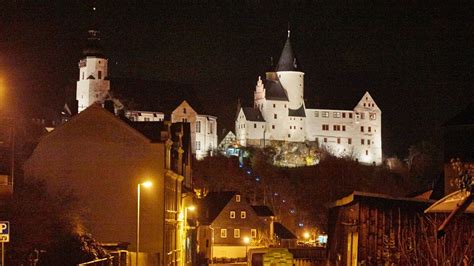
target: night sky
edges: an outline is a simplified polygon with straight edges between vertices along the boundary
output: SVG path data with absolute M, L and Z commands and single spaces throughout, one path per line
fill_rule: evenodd
M 86 31 L 94 25 L 101 31 L 102 42 L 109 59 L 109 73 L 114 91 L 114 78 L 128 78 L 176 82 L 194 88 L 188 95 L 199 94 L 201 109 L 196 111 L 218 116 L 220 128 L 233 129 L 233 121 L 238 97 L 246 105 L 251 105 L 256 79 L 269 68 L 271 56 L 277 61 L 287 35 L 288 22 L 291 29 L 292 44 L 305 75 L 305 95 L 308 107 L 339 108 L 352 109 L 364 92 L 369 91 L 383 112 L 383 154 L 405 156 L 409 146 L 423 139 L 430 139 L 439 132 L 439 126 L 474 100 L 472 67 L 473 63 L 473 4 L 447 1 L 441 5 L 426 5 L 427 1 L 383 1 L 390 4 L 377 5 L 356 1 L 279 1 L 275 0 L 219 1 L 171 1 L 171 6 L 159 1 L 130 1 L 127 5 L 119 1 L 67 1 L 56 4 L 52 1 L 18 1 L 3 0 L 0 4 L 0 74 L 7 80 L 10 93 L 16 104 L 9 104 L 21 113 L 46 107 L 59 110 L 73 91 L 78 74 L 78 64 L 85 41 Z M 141 87 L 129 89 L 139 96 Z M 151 99 L 162 96 L 158 89 Z M 169 90 L 168 94 L 183 94 Z

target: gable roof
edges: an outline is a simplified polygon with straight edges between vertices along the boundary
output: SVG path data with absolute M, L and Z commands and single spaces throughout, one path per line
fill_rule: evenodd
M 289 114 L 287 115 L 294 117 L 306 117 L 305 112 L 305 110 L 304 105 L 301 105 L 300 108 L 296 109 L 297 110 L 293 109 L 288 109 Z
M 274 213 L 272 211 L 268 206 L 264 205 L 254 205 L 256 206 L 251 206 L 257 215 L 257 216 L 262 217 L 267 217 L 274 216 Z
M 290 37 L 290 31 L 288 31 L 288 37 L 286 41 L 279 59 L 278 63 L 276 67 L 276 71 L 301 71 L 298 67 L 297 61 L 292 48 L 291 46 Z
M 124 120 L 117 117 L 113 114 L 103 108 L 98 104 L 93 104 L 78 114 L 73 117 L 67 122 L 59 126 L 49 133 L 45 135 L 40 138 L 40 142 L 64 131 L 68 130 L 72 127 L 84 120 L 92 119 L 90 120 L 93 121 L 99 119 L 106 119 L 102 121 L 108 121 L 112 124 L 119 126 L 141 141 L 149 143 L 151 140 L 139 131 L 131 126 Z M 76 131 L 72 131 L 78 134 L 82 134 L 83 132 L 87 132 L 87 128 L 82 128 L 82 132 Z M 91 127 L 95 127 L 98 125 L 86 124 Z M 104 131 L 103 134 L 107 134 Z
M 199 204 L 199 220 L 201 224 L 210 224 L 214 221 L 224 208 L 229 202 L 238 192 L 232 191 L 223 191 L 221 192 L 209 192 L 206 197 L 199 201 L 198 206 Z
M 190 110 L 191 111 L 196 113 L 197 114 L 198 114 L 194 109 L 188 102 L 187 100 L 183 100 L 173 111 L 172 113 L 173 113 L 177 112 L 179 108 L 189 108 Z
M 277 238 L 282 239 L 297 239 L 297 237 L 289 230 L 283 225 L 282 224 L 278 222 L 274 222 L 274 232 Z
M 286 91 L 281 84 L 279 80 L 273 80 L 267 79 L 265 83 L 265 87 L 266 91 L 265 94 L 266 99 L 270 100 L 287 101 L 288 101 L 288 97 Z
M 262 114 L 261 114 L 260 110 L 252 107 L 242 107 L 242 109 L 246 118 L 248 121 L 265 122 L 265 121 Z

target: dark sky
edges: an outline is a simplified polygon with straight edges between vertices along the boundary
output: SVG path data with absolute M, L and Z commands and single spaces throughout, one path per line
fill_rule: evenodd
M 196 89 L 191 94 L 199 94 L 204 106 L 201 111 L 218 116 L 221 127 L 232 128 L 237 98 L 250 105 L 256 80 L 268 68 L 271 55 L 277 60 L 286 38 L 288 22 L 292 30 L 292 43 L 305 75 L 305 96 L 309 106 L 318 105 L 331 108 L 352 108 L 365 91 L 369 91 L 383 111 L 383 133 L 384 154 L 404 156 L 410 144 L 431 138 L 439 131 L 439 125 L 474 100 L 472 67 L 473 63 L 473 5 L 467 1 L 434 5 L 428 1 L 389 1 L 381 6 L 359 1 L 293 1 L 261 0 L 169 1 L 172 5 L 159 1 L 99 1 L 95 4 L 91 1 L 18 1 L 3 0 L 0 4 L 0 74 L 8 79 L 8 87 L 22 108 L 37 110 L 38 106 L 60 109 L 66 97 L 67 88 L 74 87 L 78 72 L 77 63 L 81 56 L 86 30 L 95 24 L 101 32 L 103 45 L 109 58 L 109 75 L 113 78 L 121 77 L 168 81 L 187 84 Z M 131 89 L 139 95 L 141 87 Z M 91 12 L 94 5 L 98 10 Z

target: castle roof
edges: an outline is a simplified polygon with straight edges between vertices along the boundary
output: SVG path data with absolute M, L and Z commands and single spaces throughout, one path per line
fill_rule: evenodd
M 287 101 L 288 101 L 288 97 L 286 92 L 279 80 L 269 80 L 267 79 L 265 84 L 266 92 L 266 99 L 270 100 Z
M 304 105 L 301 105 L 301 107 L 297 109 L 288 109 L 289 113 L 288 115 L 294 117 L 306 117 L 305 112 L 305 110 Z
M 292 48 L 291 46 L 290 37 L 290 31 L 288 31 L 288 36 L 276 67 L 276 71 L 301 71 L 298 67 L 297 61 Z
M 258 109 L 251 107 L 243 107 L 242 109 L 247 120 L 250 121 L 264 122 L 265 121 L 259 109 Z

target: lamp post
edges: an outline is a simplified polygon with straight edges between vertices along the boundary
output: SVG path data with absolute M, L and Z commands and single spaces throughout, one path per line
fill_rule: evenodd
M 250 243 L 250 239 L 249 237 L 245 237 L 244 236 L 243 241 L 246 247 L 245 256 L 247 262 L 248 259 L 248 244 Z
M 138 182 L 137 189 L 137 222 L 136 245 L 136 265 L 138 266 L 139 258 L 139 252 L 140 234 L 140 194 L 141 186 L 143 186 L 146 188 L 148 188 L 152 186 L 152 182 L 148 181 L 147 182 L 139 183 Z

